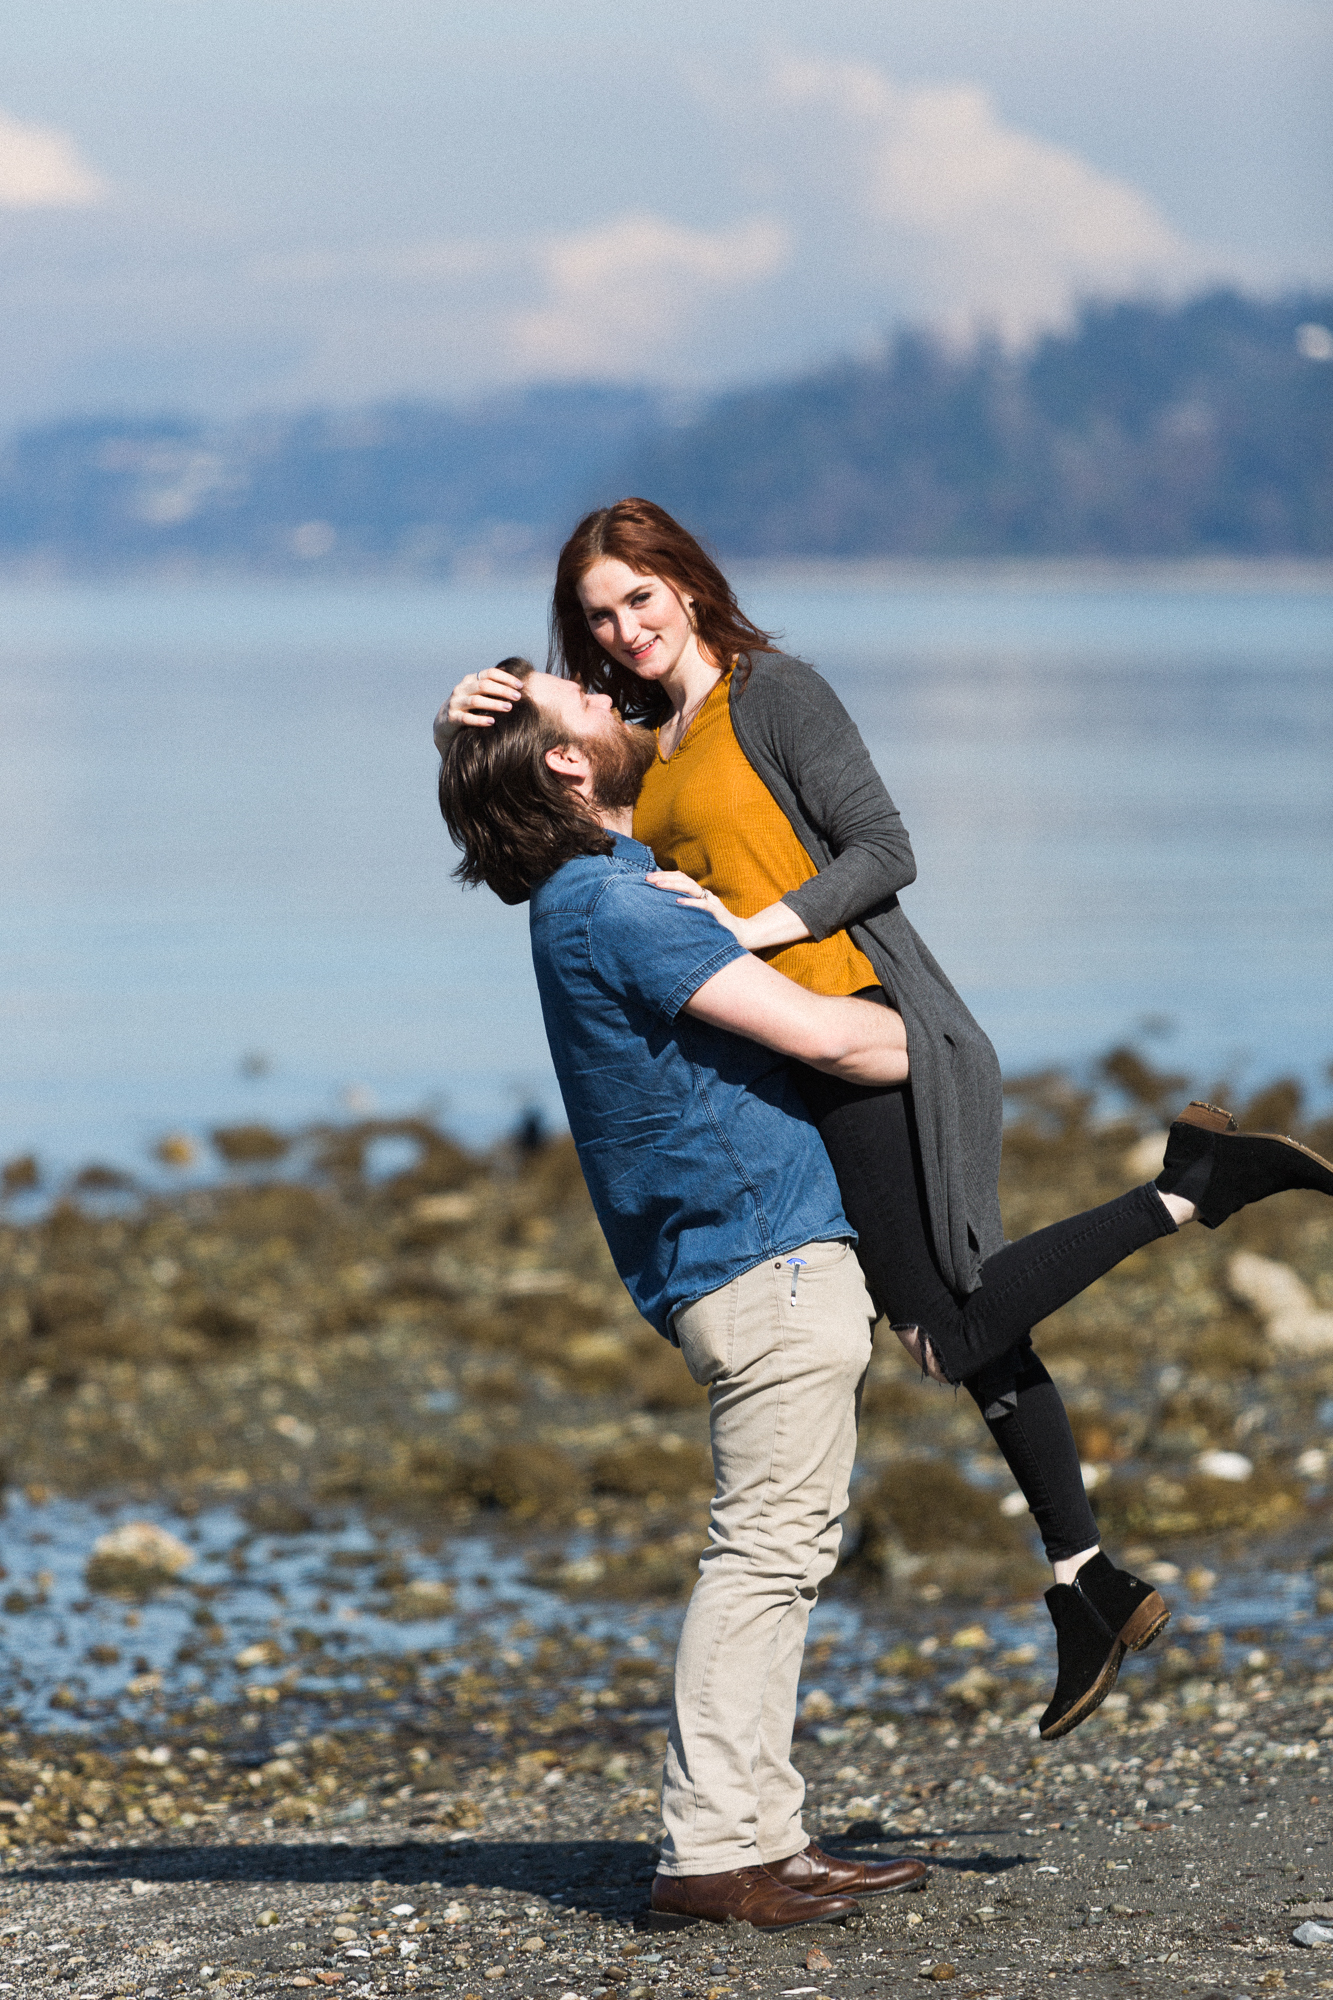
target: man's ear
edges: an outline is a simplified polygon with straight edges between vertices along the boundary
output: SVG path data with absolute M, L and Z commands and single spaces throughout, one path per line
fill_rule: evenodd
M 544 760 L 548 767 L 559 779 L 577 789 L 582 789 L 591 774 L 590 763 L 585 753 L 574 744 L 561 744 L 547 749 L 544 754 Z

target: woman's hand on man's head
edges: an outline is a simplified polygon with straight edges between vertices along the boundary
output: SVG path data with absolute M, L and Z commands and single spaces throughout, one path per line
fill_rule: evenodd
M 491 667 L 479 673 L 468 674 L 456 685 L 436 716 L 433 729 L 434 741 L 441 755 L 460 726 L 491 727 L 496 713 L 507 713 L 522 691 L 522 680 L 503 668 Z

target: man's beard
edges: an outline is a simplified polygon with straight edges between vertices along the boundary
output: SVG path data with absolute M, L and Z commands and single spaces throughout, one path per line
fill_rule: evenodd
M 622 724 L 617 730 L 584 739 L 583 747 L 591 765 L 594 803 L 601 810 L 610 812 L 634 807 L 643 781 L 657 753 L 656 736 L 650 729 Z

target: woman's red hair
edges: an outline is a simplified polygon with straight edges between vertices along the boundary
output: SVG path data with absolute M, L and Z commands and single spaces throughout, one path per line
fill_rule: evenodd
M 616 558 L 638 575 L 659 577 L 691 601 L 699 645 L 718 665 L 739 659 L 742 674 L 748 674 L 752 654 L 777 651 L 771 638 L 740 611 L 733 588 L 697 540 L 661 507 L 646 499 L 630 497 L 588 514 L 576 527 L 559 554 L 551 612 L 549 670 L 577 680 L 591 692 L 606 692 L 624 716 L 654 722 L 669 706 L 661 689 L 612 661 L 591 635 L 577 591 L 580 580 L 598 561 Z

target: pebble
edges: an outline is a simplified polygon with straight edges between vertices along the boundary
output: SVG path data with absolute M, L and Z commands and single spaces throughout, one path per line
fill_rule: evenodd
M 125 1523 L 97 1538 L 93 1545 L 93 1558 L 136 1564 L 148 1570 L 159 1570 L 175 1576 L 193 1565 L 196 1559 L 195 1551 L 176 1536 L 152 1521 L 134 1520 Z
M 171 1493 L 181 1505 L 180 1564 L 153 1607 L 98 1601 L 97 1641 L 124 1691 L 80 1710 L 77 1684 L 93 1633 L 68 1613 L 70 1708 L 0 1732 L 0 1920 L 59 1942 L 74 1926 L 103 1993 L 145 1991 L 157 1942 L 181 1947 L 163 1994 L 202 1959 L 231 1992 L 253 1977 L 308 1991 L 379 1978 L 457 1996 L 530 1967 L 533 1993 L 588 1995 L 619 1958 L 651 1876 L 675 1608 L 696 1570 L 707 1503 L 694 1490 L 625 1492 L 639 1461 L 660 1477 L 701 1450 L 707 1417 L 675 1355 L 627 1313 L 565 1153 L 506 1178 L 453 1154 L 435 1189 L 234 1185 L 107 1222 L 0 1226 L 16 1375 L 0 1417 L 0 1450 L 34 1510 L 59 1491 Z M 1052 1657 L 1025 1537 L 961 1471 L 946 1497 L 977 1507 L 974 1550 L 924 1552 L 905 1500 L 923 1464 L 967 1467 L 980 1448 L 974 1414 L 923 1394 L 880 1353 L 868 1385 L 865 1432 L 878 1508 L 838 1589 L 861 1598 L 865 1647 L 890 1578 L 895 1625 L 860 1659 L 838 1646 L 811 1658 L 796 1756 L 809 1780 L 811 1830 L 925 1854 L 941 1864 L 916 1911 L 888 1898 L 820 1946 L 785 1944 L 782 1955 L 851 2000 L 864 1951 L 884 1951 L 873 1990 L 933 1948 L 922 1977 L 976 1976 L 1033 1934 L 1054 1965 L 1125 1960 L 1257 1990 L 1294 1952 L 1295 1897 L 1328 1889 L 1323 1849 L 1306 1859 L 1333 1792 L 1333 1664 L 1301 1627 L 1221 1642 L 1200 1601 L 1277 1529 L 1287 1550 L 1319 1544 L 1301 1452 L 1324 1448 L 1309 1384 L 1226 1305 L 1225 1250 L 1197 1233 L 1070 1309 L 1052 1369 L 1076 1393 L 1115 1547 L 1186 1597 L 1164 1642 L 1126 1664 L 1114 1697 L 1073 1737 L 1047 1747 L 1033 1737 Z M 531 1607 L 478 1596 L 471 1566 L 443 1585 L 427 1552 L 482 1533 L 581 1601 L 549 1632 Z M 770 1939 L 663 1937 L 656 1991 L 732 1992 L 778 1964 Z M 1071 1181 L 1067 1147 L 1015 1152 L 1005 1197 L 1017 1231 L 1104 1191 Z M 328 1579 L 325 1623 L 265 1596 L 248 1629 L 231 1630 L 232 1603 L 263 1592 L 265 1551 L 284 1538 Z M 1333 1227 L 1286 1224 L 1274 1209 L 1272 1249 L 1315 1280 L 1333 1265 Z M 5 1606 L 13 1652 L 34 1631 L 48 1550 L 34 1549 Z M 221 1504 L 244 1512 L 235 1548 L 210 1561 L 186 1521 Z M 433 1589 L 437 1616 L 465 1604 L 459 1625 L 368 1636 L 372 1620 L 422 1613 Z M 338 1570 L 322 1527 L 333 1508 L 369 1560 Z M 170 1616 L 195 1655 L 178 1668 L 144 1659 Z M 429 1207 L 456 1172 L 474 1204 L 467 1223 Z M 1219 1508 L 1236 1548 L 1178 1523 Z M 578 1625 L 590 1598 L 626 1597 L 595 1633 Z M 1245 1457 L 1248 1481 L 1208 1475 L 1209 1452 Z M 41 1986 L 33 1949 L 22 1999 L 79 1990 L 72 1980 Z M 374 1964 L 328 1966 L 333 1931 Z M 519 1845 L 550 1871 L 512 1887 Z M 151 1352 L 111 1351 L 129 1326 L 148 1330 Z M 233 1660 L 273 1672 L 232 1693 Z M 1009 1643 L 1030 1602 L 1032 1646 Z
M 1333 1946 L 1333 1925 L 1307 1919 L 1291 1932 L 1293 1942 L 1307 1948 L 1315 1948 Z

